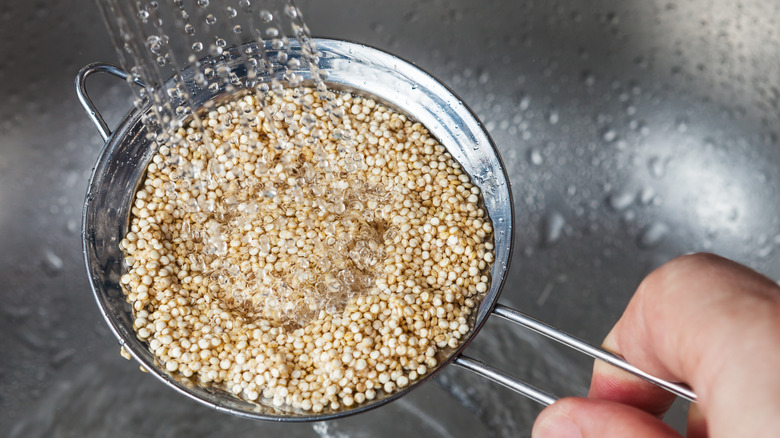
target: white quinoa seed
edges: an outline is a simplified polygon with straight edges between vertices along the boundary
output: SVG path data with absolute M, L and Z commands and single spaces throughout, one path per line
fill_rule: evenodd
M 330 103 L 344 112 L 336 127 L 316 92 L 303 88 L 267 96 L 265 111 L 251 95 L 223 103 L 202 117 L 203 132 L 190 125 L 179 130 L 184 142 L 160 146 L 133 201 L 129 231 L 120 243 L 128 270 L 120 279 L 134 312 L 134 327 L 165 369 L 203 386 L 216 386 L 245 399 L 317 413 L 363 403 L 408 386 L 436 367 L 442 354 L 458 346 L 470 330 L 476 308 L 489 288 L 489 266 L 494 259 L 491 223 L 480 203 L 480 192 L 447 151 L 421 125 L 371 99 L 345 94 L 330 94 Z

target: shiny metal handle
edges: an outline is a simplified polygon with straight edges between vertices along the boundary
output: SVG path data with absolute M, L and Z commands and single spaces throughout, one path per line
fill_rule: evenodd
M 575 337 L 511 308 L 498 304 L 492 312 L 496 315 L 525 327 L 594 358 L 601 360 L 643 379 L 691 402 L 695 402 L 697 398 L 696 394 L 683 384 L 669 382 L 649 374 L 630 364 L 618 356 L 614 354 L 593 346 Z M 455 359 L 454 363 L 516 391 L 544 405 L 548 405 L 554 402 L 556 398 L 526 383 L 513 378 L 502 372 L 481 362 L 464 356 Z
M 126 81 L 129 75 L 125 70 L 114 65 L 106 63 L 93 63 L 82 68 L 77 75 L 75 82 L 77 97 L 90 118 L 96 126 L 103 140 L 107 141 L 111 134 L 111 131 L 102 116 L 95 107 L 86 90 L 86 79 L 92 74 L 98 72 L 104 72 L 109 73 Z M 136 78 L 133 82 L 144 88 L 144 84 Z
M 505 373 L 478 360 L 462 355 L 454 359 L 454 364 L 469 370 L 479 375 L 502 385 L 531 399 L 541 404 L 546 406 L 555 402 L 557 398 L 544 391 L 522 381 L 512 377 Z

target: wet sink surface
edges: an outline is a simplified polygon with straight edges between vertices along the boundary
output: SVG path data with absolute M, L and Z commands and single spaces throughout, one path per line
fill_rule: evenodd
M 780 204 L 780 153 L 777 123 L 780 118 L 780 4 L 766 0 L 739 6 L 706 1 L 588 2 L 347 1 L 298 3 L 314 35 L 365 42 L 414 62 L 452 88 L 476 112 L 493 137 L 508 169 L 517 213 L 516 253 L 501 300 L 598 345 L 642 278 L 656 266 L 682 253 L 707 250 L 738 260 L 776 279 L 780 277 L 780 225 L 775 206 Z M 409 396 L 377 411 L 328 423 L 290 425 L 255 422 L 213 412 L 180 397 L 118 356 L 118 345 L 101 319 L 90 293 L 80 248 L 80 216 L 88 176 L 103 143 L 76 101 L 72 83 L 78 69 L 87 62 L 116 60 L 97 10 L 80 2 L 18 2 L 0 5 L 0 133 L 0 349 L 0 426 L 10 437 L 256 436 L 263 433 L 290 436 L 528 436 L 538 408 L 534 403 L 459 369 L 450 369 Z M 586 393 L 590 362 L 499 320 L 491 320 L 467 351 L 559 395 Z M 126 85 L 106 78 L 90 80 L 91 94 L 113 126 L 131 106 Z M 683 425 L 684 408 L 673 411 L 670 422 Z

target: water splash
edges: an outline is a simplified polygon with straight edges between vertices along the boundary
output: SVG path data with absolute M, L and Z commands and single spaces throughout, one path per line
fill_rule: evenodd
M 261 102 L 267 90 L 279 91 L 286 83 L 293 87 L 302 84 L 302 76 L 296 70 L 301 67 L 301 60 L 289 57 L 290 35 L 300 43 L 303 63 L 307 63 L 316 87 L 321 93 L 327 90 L 316 66 L 317 51 L 300 11 L 290 0 L 270 0 L 263 3 L 243 0 L 232 6 L 206 0 L 195 2 L 143 0 L 136 2 L 123 2 L 119 0 L 99 0 L 99 5 L 123 68 L 130 73 L 128 83 L 133 84 L 136 106 L 140 109 L 150 106 L 144 120 L 149 132 L 160 142 L 181 141 L 176 132 L 186 117 L 191 116 L 198 122 L 197 108 L 192 98 L 198 89 L 216 93 L 252 90 Z M 257 85 L 257 78 L 264 74 L 274 77 L 280 76 L 269 83 Z M 256 43 L 231 52 L 230 66 L 221 56 L 246 43 Z M 246 72 L 246 78 L 240 79 L 234 72 L 237 62 Z

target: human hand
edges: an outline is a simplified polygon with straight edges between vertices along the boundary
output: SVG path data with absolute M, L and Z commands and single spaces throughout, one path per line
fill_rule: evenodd
M 640 285 L 622 317 L 605 339 L 603 346 L 641 369 L 665 380 L 683 382 L 689 385 L 697 395 L 698 401 L 689 411 L 687 434 L 688 438 L 780 437 L 780 287 L 774 282 L 743 266 L 711 254 L 696 254 L 675 259 L 650 274 Z M 674 400 L 675 396 L 649 383 L 600 361 L 595 362 L 589 398 L 568 398 L 560 400 L 544 410 L 536 420 L 532 434 L 533 438 L 614 437 L 648 438 L 681 436 L 660 420 Z

